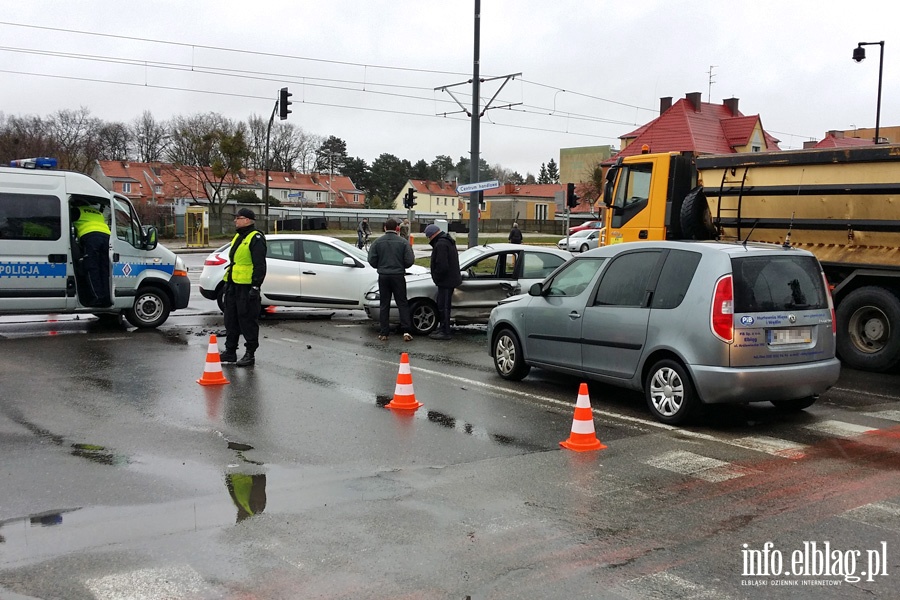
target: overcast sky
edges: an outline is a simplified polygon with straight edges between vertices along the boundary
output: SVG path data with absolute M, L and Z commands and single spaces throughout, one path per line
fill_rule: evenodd
M 158 119 L 212 111 L 243 121 L 252 114 L 269 116 L 282 86 L 293 92 L 290 121 L 310 133 L 344 139 L 349 154 L 371 162 L 384 152 L 413 162 L 445 154 L 457 160 L 471 151 L 471 122 L 450 94 L 433 88 L 466 82 L 474 72 L 474 0 L 255 0 L 44 1 L 8 2 L 0 19 L 0 111 L 10 115 L 49 115 L 61 109 L 87 107 L 96 118 L 129 123 L 147 109 Z M 790 0 L 714 1 L 481 0 L 480 68 L 482 77 L 500 77 L 481 84 L 482 107 L 494 94 L 493 108 L 481 118 L 481 155 L 489 164 L 536 175 L 542 162 L 559 159 L 559 148 L 610 144 L 619 147 L 619 136 L 658 116 L 659 98 L 700 91 L 705 102 L 737 97 L 744 115 L 760 114 L 765 129 L 781 140 L 782 149 L 799 148 L 806 139 L 821 139 L 827 130 L 875 126 L 880 47 L 866 46 L 867 59 L 859 64 L 851 59 L 856 43 L 885 41 L 881 126 L 900 125 L 900 1 Z M 449 88 L 468 110 L 472 109 L 471 84 Z M 502 86 L 505 75 L 522 74 Z

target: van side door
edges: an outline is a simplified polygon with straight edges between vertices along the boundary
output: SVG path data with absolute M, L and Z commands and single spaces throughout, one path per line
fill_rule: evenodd
M 41 312 L 61 311 L 74 306 L 75 282 L 69 251 L 69 215 L 63 212 L 64 202 L 48 188 L 35 193 L 12 191 L 0 192 L 0 313 Z

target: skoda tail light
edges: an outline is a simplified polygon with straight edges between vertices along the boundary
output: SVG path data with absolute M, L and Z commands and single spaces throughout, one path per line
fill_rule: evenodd
M 715 286 L 715 291 L 711 309 L 711 328 L 715 336 L 729 344 L 733 342 L 734 336 L 733 314 L 734 312 L 734 301 L 732 279 L 730 274 L 719 279 Z

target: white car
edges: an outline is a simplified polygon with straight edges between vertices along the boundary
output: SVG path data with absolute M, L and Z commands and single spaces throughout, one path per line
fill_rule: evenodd
M 568 240 L 564 238 L 557 243 L 558 248 L 572 252 L 584 252 L 591 249 L 597 248 L 601 233 L 598 229 L 585 229 L 576 232 L 569 235 Z
M 267 239 L 267 275 L 261 288 L 262 306 L 349 309 L 363 309 L 364 294 L 378 281 L 377 271 L 367 262 L 367 253 L 341 240 L 327 236 L 307 234 L 268 234 Z M 206 299 L 216 299 L 220 309 L 224 308 L 223 294 L 224 286 L 223 278 L 229 262 L 230 243 L 212 252 L 206 259 L 200 278 L 200 292 Z M 423 267 L 414 265 L 407 270 L 407 274 L 419 274 L 429 272 Z

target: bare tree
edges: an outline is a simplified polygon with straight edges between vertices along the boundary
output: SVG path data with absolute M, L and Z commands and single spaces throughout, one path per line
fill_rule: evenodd
M 136 160 L 140 162 L 154 162 L 162 160 L 169 142 L 168 124 L 164 121 L 156 121 L 150 111 L 144 111 L 142 116 L 133 120 L 129 128 L 131 146 Z
M 211 208 L 222 226 L 222 216 L 234 180 L 245 166 L 249 151 L 246 140 L 247 126 L 242 123 L 236 123 L 216 113 L 176 118 L 172 122 L 172 143 L 169 148 L 170 172 L 190 189 L 196 189 L 198 183 L 202 186 Z
M 76 110 L 66 109 L 60 110 L 49 118 L 49 135 L 56 141 L 56 155 L 61 169 L 72 170 L 88 174 L 94 163 L 100 156 L 100 146 L 99 133 L 103 124 L 101 120 L 90 115 L 90 110 L 86 107 L 81 107 Z
M 267 128 L 267 122 L 264 117 L 253 114 L 248 119 L 248 146 L 249 152 L 247 167 L 259 170 L 265 169 L 265 147 Z
M 37 116 L 7 116 L 0 113 L 0 163 L 7 163 L 12 160 L 24 158 L 48 156 L 55 156 L 55 145 L 49 132 L 47 122 Z
M 103 160 L 128 160 L 128 150 L 130 135 L 128 128 L 124 123 L 113 123 L 102 124 L 98 132 L 99 158 Z

